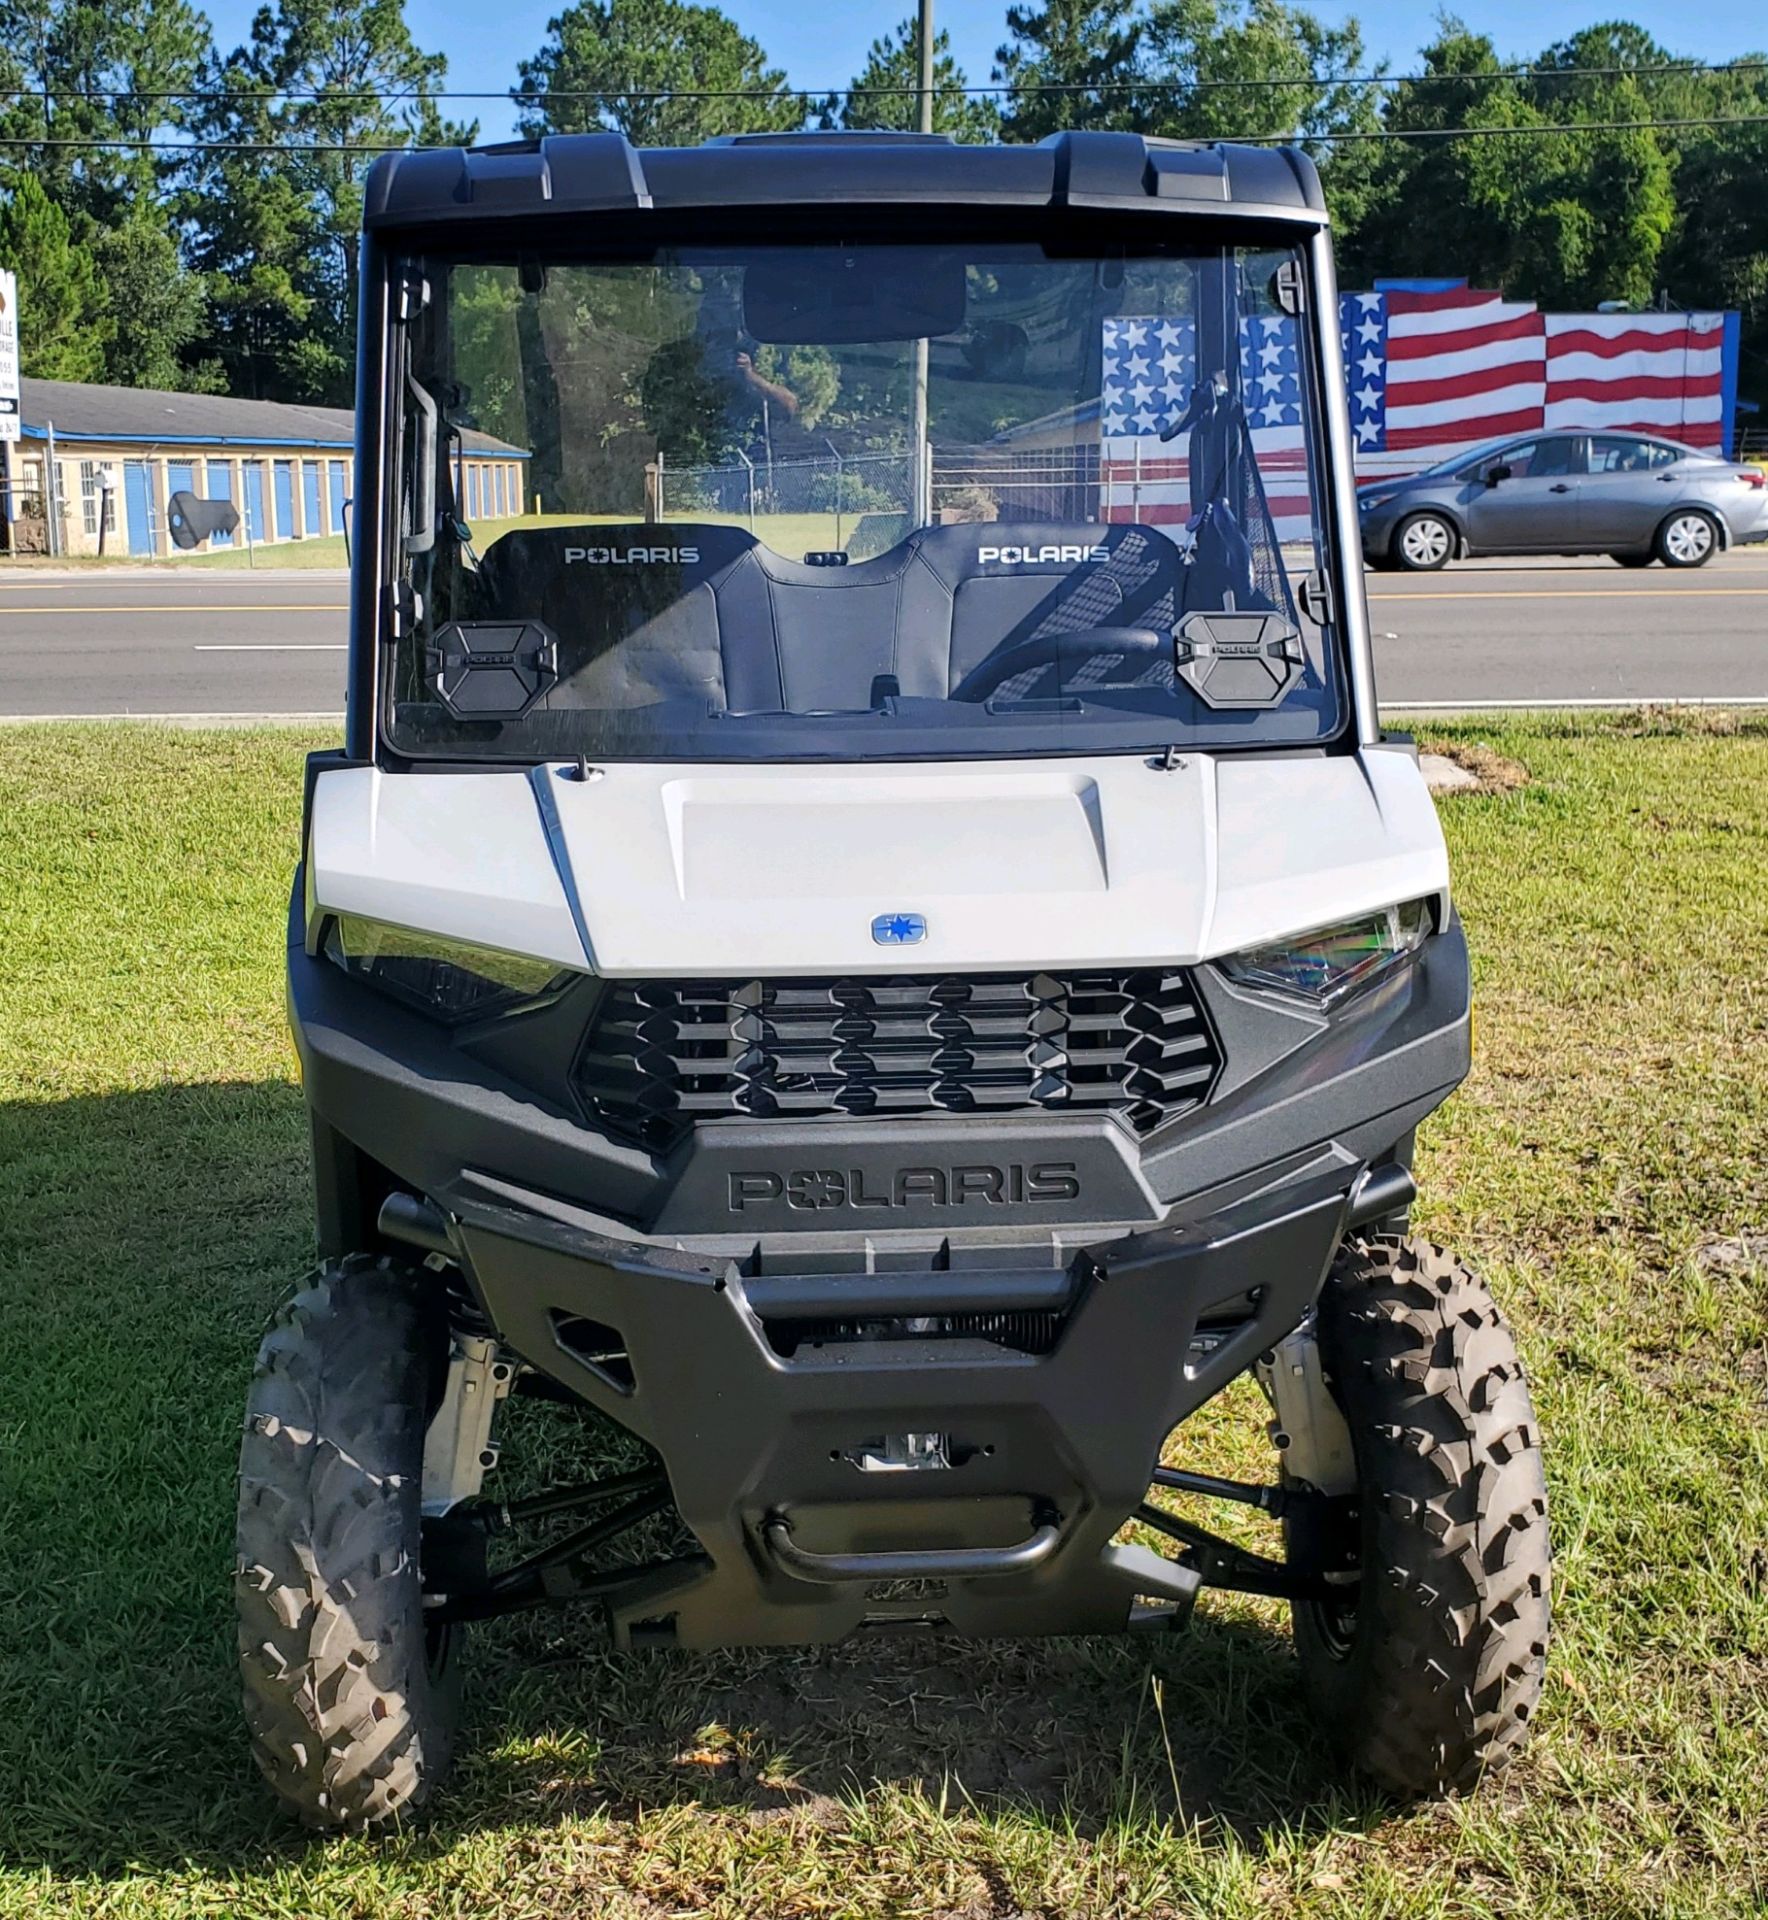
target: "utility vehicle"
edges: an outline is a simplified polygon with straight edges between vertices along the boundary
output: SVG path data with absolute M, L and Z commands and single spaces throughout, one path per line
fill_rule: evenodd
M 614 133 L 383 158 L 366 184 L 347 745 L 312 759 L 288 931 L 290 1007 L 311 1113 L 321 1267 L 266 1334 L 245 1419 L 238 1524 L 239 1642 L 255 1753 L 282 1796 L 315 1822 L 364 1826 L 414 1808 L 449 1763 L 462 1635 L 472 1622 L 551 1602 L 593 1601 L 617 1647 L 806 1646 L 889 1632 L 975 1636 L 1170 1631 L 1206 1586 L 1287 1600 L 1304 1683 L 1349 1760 L 1403 1795 L 1462 1789 L 1510 1757 L 1538 1698 L 1548 1630 L 1546 1515 L 1535 1420 L 1511 1335 L 1483 1285 L 1454 1255 L 1407 1235 L 1413 1132 L 1469 1067 L 1469 966 L 1437 820 L 1413 751 L 1377 719 L 1330 244 L 1318 177 L 1302 154 L 1075 132 L 1015 150 L 908 136 L 773 136 L 639 152 Z M 1249 1371 L 1270 1399 L 1271 1470 L 1257 1485 L 1214 1476 L 1184 1443 L 1187 1416 Z M 467 428 L 501 442 L 528 476 L 516 499 L 461 499 L 456 451 Z M 551 1485 L 545 1407 L 614 1436 L 599 1478 Z M 1282 1524 L 1259 1552 L 1200 1524 L 1208 1500 L 1248 1503 Z

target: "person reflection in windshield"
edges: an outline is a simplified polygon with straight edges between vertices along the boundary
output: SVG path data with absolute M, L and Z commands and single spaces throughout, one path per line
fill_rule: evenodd
M 720 323 L 664 344 L 654 351 L 641 379 L 640 396 L 646 419 L 666 456 L 678 462 L 712 463 L 742 455 L 756 461 L 770 454 L 774 431 L 797 418 L 801 402 L 791 388 L 757 369 L 758 344 L 738 326 Z

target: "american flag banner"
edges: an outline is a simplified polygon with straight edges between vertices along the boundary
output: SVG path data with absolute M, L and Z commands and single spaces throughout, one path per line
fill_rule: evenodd
M 1115 318 L 1103 322 L 1100 471 L 1103 519 L 1151 524 L 1181 524 L 1189 518 L 1188 434 L 1162 443 L 1160 429 L 1184 416 L 1199 379 L 1195 328 L 1191 320 Z M 1296 322 L 1284 315 L 1243 319 L 1239 339 L 1239 388 L 1257 464 L 1280 541 L 1306 541 L 1313 527 Z
M 1360 477 L 1405 475 L 1495 438 L 1549 429 L 1642 430 L 1721 453 L 1729 444 L 1736 380 L 1737 316 L 1716 313 L 1544 315 L 1536 306 L 1456 282 L 1390 283 L 1341 297 L 1340 334 Z M 1105 518 L 1182 523 L 1190 513 L 1186 438 L 1161 443 L 1160 428 L 1183 414 L 1199 375 L 1191 321 L 1119 318 L 1104 323 L 1100 467 Z M 1295 322 L 1285 317 L 1252 317 L 1241 328 L 1240 393 L 1280 540 L 1306 540 L 1312 519 L 1302 428 L 1302 392 Z
M 1545 317 L 1547 392 L 1544 424 L 1550 428 L 1653 429 L 1700 448 L 1727 452 L 1725 316 L 1717 313 L 1550 315 Z

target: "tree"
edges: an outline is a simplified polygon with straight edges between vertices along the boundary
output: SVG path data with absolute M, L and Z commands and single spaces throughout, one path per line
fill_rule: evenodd
M 1192 139 L 1229 140 L 1282 135 L 1308 148 L 1319 165 L 1341 231 L 1356 227 L 1365 211 L 1373 153 L 1370 143 L 1342 138 L 1380 130 L 1379 91 L 1343 79 L 1369 70 L 1360 31 L 1354 16 L 1335 28 L 1289 0 L 1154 0 L 1141 40 L 1141 69 L 1148 87 L 1141 125 L 1147 133 Z
M 58 144 L 29 151 L 27 165 L 62 211 L 106 226 L 156 202 L 171 164 L 151 146 L 155 132 L 188 124 L 189 102 L 184 97 L 210 49 L 208 22 L 184 0 L 0 0 L 0 71 L 11 90 L 0 106 L 0 133 L 15 139 L 45 138 Z
M 187 352 L 203 330 L 208 307 L 203 282 L 181 262 L 176 241 L 164 222 L 145 209 L 95 237 L 92 249 L 106 316 L 103 379 L 112 384 L 145 388 L 213 390 L 220 381 L 220 369 L 212 363 L 195 369 L 187 364 Z
M 688 4 L 686 0 L 580 0 L 549 22 L 547 44 L 518 67 L 520 83 L 511 95 L 524 110 L 520 125 L 529 136 L 615 128 L 640 145 L 686 146 L 723 133 L 798 130 L 807 118 L 805 101 L 787 90 L 785 74 L 767 65 L 763 49 L 716 6 Z
M 919 57 L 917 23 L 911 18 L 872 43 L 864 69 L 853 80 L 836 113 L 825 114 L 825 123 L 851 129 L 915 130 L 919 124 Z M 986 143 L 1000 138 L 1000 111 L 993 99 L 967 94 L 967 78 L 950 54 L 949 34 L 939 31 L 934 40 L 933 129 L 967 143 Z
M 1437 41 L 1423 53 L 1427 81 L 1397 88 L 1384 109 L 1386 127 L 1427 136 L 1391 144 L 1369 190 L 1369 214 L 1347 252 L 1364 271 L 1454 273 L 1554 306 L 1591 306 L 1604 299 L 1646 302 L 1656 283 L 1661 252 L 1675 222 L 1674 153 L 1657 130 L 1613 124 L 1660 118 L 1654 99 L 1651 67 L 1670 63 L 1670 56 L 1633 27 L 1601 28 L 1549 50 L 1537 64 L 1546 74 L 1503 68 L 1489 40 L 1444 16 Z M 1584 70 L 1615 65 L 1639 70 L 1597 75 Z
M 443 120 L 434 96 L 446 76 L 446 60 L 417 47 L 404 20 L 402 0 L 276 0 L 255 15 L 248 42 L 204 72 L 208 100 L 198 125 L 204 139 L 217 144 L 193 163 L 183 209 L 193 228 L 192 259 L 209 280 L 213 322 L 204 346 L 219 356 L 233 390 L 263 397 L 342 402 L 350 398 L 358 246 L 364 177 L 378 150 L 396 146 L 466 144 L 477 128 Z
M 27 173 L 16 182 L 0 213 L 0 264 L 16 272 L 19 289 L 20 359 L 23 373 L 38 378 L 69 381 L 93 381 L 102 375 L 107 331 L 102 290 L 90 252 L 76 239 L 68 216 L 51 200 L 42 183 Z
M 1044 5 L 1010 4 L 1005 20 L 1012 39 L 997 52 L 993 78 L 1007 83 L 1011 91 L 1004 116 L 1004 131 L 1012 140 L 1033 141 L 1057 131 L 1074 128 L 1138 128 L 1141 108 L 1134 91 L 1143 21 L 1135 0 L 1045 0 Z

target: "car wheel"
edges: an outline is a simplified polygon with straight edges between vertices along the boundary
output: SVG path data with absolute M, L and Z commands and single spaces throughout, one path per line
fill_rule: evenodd
M 1617 553 L 1612 556 L 1620 566 L 1632 569 L 1646 568 L 1653 564 L 1656 557 L 1654 552 L 1638 553 L 1625 552 L 1627 553 Z
M 1443 568 L 1456 549 L 1457 535 L 1451 524 L 1437 514 L 1425 512 L 1409 516 L 1399 524 L 1393 537 L 1392 551 L 1394 560 L 1401 568 L 1411 571 L 1433 571 Z
M 1658 530 L 1655 545 L 1656 554 L 1667 566 L 1675 568 L 1694 568 L 1704 565 L 1719 548 L 1719 530 L 1710 515 L 1698 509 L 1682 509 L 1669 515 Z

